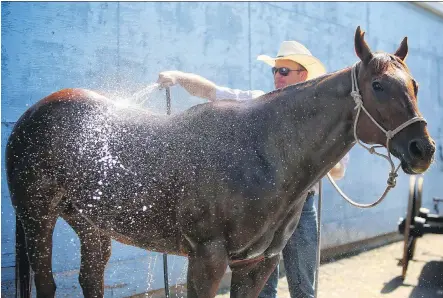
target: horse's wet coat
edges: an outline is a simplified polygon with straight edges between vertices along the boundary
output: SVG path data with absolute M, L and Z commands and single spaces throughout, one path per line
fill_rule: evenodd
M 82 266 L 80 280 L 86 296 L 103 296 L 103 271 L 109 255 L 97 250 L 97 241 L 108 244 L 111 238 L 150 250 L 189 256 L 188 297 L 212 297 L 228 264 L 233 270 L 231 297 L 255 297 L 278 261 L 278 255 L 297 226 L 306 192 L 338 162 L 354 144 L 353 129 L 354 105 L 351 96 L 350 68 L 316 79 L 272 92 L 252 101 L 221 101 L 199 105 L 177 115 L 159 116 L 140 110 L 124 108 L 91 91 L 75 89 L 62 90 L 47 97 L 30 108 L 17 122 L 7 145 L 7 172 L 12 201 L 27 238 L 28 253 L 33 252 L 30 265 L 45 264 L 35 277 L 39 296 L 53 296 L 55 285 L 50 271 L 51 235 L 56 219 L 61 216 L 74 226 L 82 241 Z M 385 108 L 377 111 L 379 103 L 368 92 L 371 68 L 363 62 L 359 66 L 362 95 L 369 110 L 377 113 L 378 120 L 389 128 L 418 112 L 414 95 L 403 84 L 394 82 L 389 95 L 400 99 L 388 104 L 404 112 L 394 116 Z M 417 123 L 405 129 L 393 140 L 394 154 L 402 160 L 405 169 L 427 169 L 433 156 L 432 143 L 424 125 Z M 359 126 L 359 138 L 375 143 L 381 142 L 371 123 L 362 117 Z M 407 155 L 409 140 L 415 138 L 427 143 L 421 160 Z M 91 265 L 92 255 L 99 256 L 100 270 Z M 366 60 L 364 46 L 356 50 L 362 61 Z

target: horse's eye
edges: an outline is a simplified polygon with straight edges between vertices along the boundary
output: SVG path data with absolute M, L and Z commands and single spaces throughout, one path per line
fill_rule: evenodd
M 418 85 L 416 81 L 415 80 L 411 81 L 413 82 L 413 84 L 415 95 L 417 95 L 418 91 Z
M 383 89 L 382 85 L 378 82 L 373 82 L 372 85 L 373 89 L 378 92 L 384 91 L 383 90 Z

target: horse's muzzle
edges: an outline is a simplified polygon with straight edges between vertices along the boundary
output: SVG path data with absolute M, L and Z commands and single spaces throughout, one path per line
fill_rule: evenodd
M 408 174 L 422 174 L 429 168 L 432 163 L 434 159 L 434 155 L 436 148 L 435 141 L 428 137 L 423 137 L 410 140 L 407 147 L 407 150 L 399 150 L 401 151 L 398 157 L 401 161 L 401 165 L 404 172 Z

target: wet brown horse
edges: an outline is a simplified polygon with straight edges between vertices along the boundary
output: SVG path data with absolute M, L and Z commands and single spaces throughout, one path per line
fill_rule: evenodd
M 27 110 L 16 124 L 7 144 L 7 173 L 12 202 L 17 214 L 17 268 L 21 296 L 29 295 L 29 266 L 33 269 L 38 297 L 54 297 L 56 288 L 51 270 L 52 236 L 57 218 L 62 216 L 80 236 L 81 246 L 80 282 L 85 297 L 102 297 L 104 292 L 104 270 L 111 253 L 111 238 L 149 250 L 187 256 L 189 260 L 187 285 L 188 297 L 213 297 L 228 265 L 232 270 L 231 297 L 256 297 L 278 262 L 278 255 L 297 226 L 306 192 L 337 163 L 354 144 L 353 125 L 356 113 L 351 95 L 351 67 L 319 78 L 269 93 L 256 100 L 242 102 L 224 101 L 203 104 L 171 117 L 155 116 L 143 111 L 118 108 L 112 101 L 91 91 L 75 89 L 62 90 L 46 97 Z M 417 105 L 417 85 L 404 62 L 408 50 L 405 38 L 395 54 L 371 52 L 358 28 L 355 37 L 355 50 L 361 61 L 356 65 L 357 79 L 364 105 L 371 115 L 386 129 L 394 129 L 409 119 L 420 115 Z M 407 174 L 421 173 L 428 169 L 433 159 L 435 144 L 428 134 L 426 123 L 420 121 L 407 126 L 392 139 L 388 150 L 401 161 L 402 168 Z M 386 144 L 385 135 L 363 113 L 358 121 L 357 132 L 359 139 L 367 143 Z

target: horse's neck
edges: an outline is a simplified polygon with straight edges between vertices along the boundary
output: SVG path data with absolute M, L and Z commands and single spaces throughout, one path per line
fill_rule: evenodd
M 350 95 L 351 89 L 351 77 L 350 68 L 310 81 L 289 87 L 276 93 L 275 103 L 267 105 L 274 117 L 270 129 L 270 137 L 274 152 L 282 167 L 286 169 L 283 179 L 286 183 L 293 184 L 297 193 L 301 188 L 306 190 L 322 177 L 351 149 L 354 143 L 353 130 L 354 109 L 355 105 Z

